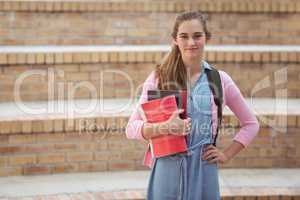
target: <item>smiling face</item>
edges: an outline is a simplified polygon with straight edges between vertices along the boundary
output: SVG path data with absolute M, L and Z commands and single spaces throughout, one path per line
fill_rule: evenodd
M 202 59 L 202 57 L 204 46 L 206 42 L 206 38 L 202 25 L 198 19 L 191 19 L 193 20 L 188 20 L 183 22 L 179 25 L 178 30 L 176 37 L 177 38 L 173 38 L 173 41 L 175 45 L 177 45 L 180 51 L 183 60 L 198 59 Z

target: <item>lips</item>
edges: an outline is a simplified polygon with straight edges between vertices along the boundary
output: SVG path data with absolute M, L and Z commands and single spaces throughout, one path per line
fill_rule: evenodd
M 197 48 L 195 49 L 186 49 L 186 51 L 195 51 L 199 49 Z

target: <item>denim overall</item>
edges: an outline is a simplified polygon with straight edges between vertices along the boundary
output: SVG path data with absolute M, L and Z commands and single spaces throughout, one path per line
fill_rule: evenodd
M 187 107 L 188 115 L 192 120 L 192 126 L 191 133 L 186 137 L 188 146 L 188 152 L 155 159 L 151 173 L 148 186 L 147 197 L 148 200 L 220 200 L 219 184 L 218 179 L 218 167 L 216 163 L 210 164 L 205 160 L 200 159 L 204 148 L 207 144 L 213 144 L 212 131 L 211 92 L 206 75 L 204 72 L 204 68 L 211 68 L 206 62 L 203 61 L 201 74 L 195 85 L 191 90 L 188 99 L 188 105 Z

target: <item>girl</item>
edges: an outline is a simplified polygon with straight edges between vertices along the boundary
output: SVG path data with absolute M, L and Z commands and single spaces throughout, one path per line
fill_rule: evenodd
M 187 140 L 188 149 L 187 153 L 181 153 L 156 159 L 152 159 L 148 151 L 143 162 L 152 168 L 148 186 L 147 197 L 148 200 L 220 200 L 218 176 L 218 163 L 226 163 L 244 148 L 248 146 L 259 130 L 259 126 L 256 118 L 246 104 L 239 90 L 229 75 L 222 71 L 219 71 L 223 94 L 223 101 L 222 108 L 226 105 L 230 108 L 239 120 L 242 128 L 236 134 L 231 144 L 223 151 L 212 145 L 216 136 L 217 128 L 217 108 L 204 70 L 212 70 L 212 66 L 203 60 L 203 53 L 206 42 L 210 39 L 211 35 L 206 26 L 206 21 L 201 13 L 196 11 L 179 14 L 176 18 L 172 34 L 172 38 L 173 44 L 172 49 L 155 71 L 149 75 L 144 84 L 142 94 L 138 104 L 141 104 L 147 101 L 147 91 L 155 89 L 184 89 L 188 91 L 188 102 L 187 111 L 189 119 L 179 119 L 179 112 L 173 114 L 167 121 L 159 123 L 148 123 L 142 120 L 137 108 L 130 117 L 126 130 L 126 134 L 128 138 L 135 139 L 143 139 L 148 140 L 163 134 L 185 135 Z

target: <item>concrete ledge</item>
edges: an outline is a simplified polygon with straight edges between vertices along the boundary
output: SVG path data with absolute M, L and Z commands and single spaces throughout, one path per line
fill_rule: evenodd
M 116 45 L 112 46 L 4 46 L 0 47 L 0 65 L 33 64 L 56 64 L 79 63 L 147 63 L 160 62 L 163 57 L 170 49 L 170 45 L 125 45 L 121 46 Z M 293 46 L 285 45 L 281 46 L 273 45 L 207 45 L 204 57 L 210 62 L 232 62 L 241 63 L 245 62 L 258 63 L 295 63 L 300 62 L 300 46 Z
M 197 8 L 204 12 L 238 12 L 247 13 L 251 12 L 260 13 L 295 13 L 300 12 L 300 4 L 295 1 L 270 1 L 262 2 L 257 0 L 249 2 L 239 1 L 215 1 L 193 2 L 171 1 L 154 2 L 148 1 L 110 1 L 82 1 L 84 0 L 68 1 L 61 0 L 59 1 L 16 1 L 0 2 L 0 11 L 18 11 L 51 12 L 123 12 L 179 12 Z
M 26 176 L 4 177 L 0 178 L 0 198 L 5 199 L 29 197 L 25 199 L 34 199 L 34 197 L 57 197 L 55 199 L 77 197 L 81 199 L 110 199 L 145 199 L 147 184 L 149 175 L 149 171 L 132 171 L 130 172 L 110 172 L 88 173 L 81 173 L 37 176 Z M 293 169 L 220 169 L 219 174 L 219 179 L 222 199 L 247 199 L 251 197 L 255 199 L 283 199 L 294 200 L 300 198 L 300 179 L 299 181 L 300 171 L 298 167 Z M 39 184 L 39 190 L 35 189 Z
M 110 123 L 116 125 L 122 131 L 126 126 L 128 118 L 136 106 L 136 99 L 106 99 L 100 100 L 94 99 L 92 100 L 55 101 L 25 102 L 19 104 L 12 102 L 0 103 L 0 134 L 38 133 L 57 132 L 65 132 L 82 131 L 80 128 L 79 124 L 86 120 L 90 123 L 101 125 Z M 274 126 L 291 128 L 296 127 L 300 127 L 300 112 L 298 108 L 300 107 L 300 99 L 258 99 L 247 99 L 248 104 L 261 122 L 261 127 L 266 127 L 269 125 L 268 120 L 270 120 Z M 230 110 L 226 107 L 224 111 L 224 119 L 223 121 L 224 127 L 232 126 L 239 127 L 239 122 Z M 86 128 L 84 125 L 81 128 Z
M 128 99 L 106 100 L 104 104 L 99 104 L 94 109 L 84 113 L 79 112 L 89 104 L 88 100 L 83 101 L 79 100 L 72 102 L 55 103 L 53 113 L 50 108 L 43 113 L 25 112 L 13 103 L 0 103 L 0 176 L 32 175 L 66 173 L 126 170 L 136 170 L 147 169 L 141 164 L 147 145 L 146 141 L 131 140 L 127 139 L 124 131 L 128 121 L 128 117 L 135 105 L 134 103 L 122 111 L 118 108 L 127 103 Z M 300 126 L 299 99 L 288 99 L 288 101 L 275 99 L 253 99 L 253 104 L 248 100 L 248 104 L 258 117 L 260 124 L 260 131 L 250 147 L 246 149 L 226 165 L 219 167 L 232 168 L 267 168 L 300 167 L 299 130 Z M 235 134 L 239 131 L 240 125 L 236 117 L 226 109 L 224 116 L 221 131 L 219 135 L 218 146 L 222 149 L 226 148 L 232 141 Z M 45 109 L 50 102 L 29 102 L 27 107 Z M 101 105 L 109 111 L 115 108 L 118 112 L 101 112 Z M 78 106 L 76 111 L 74 105 Z

